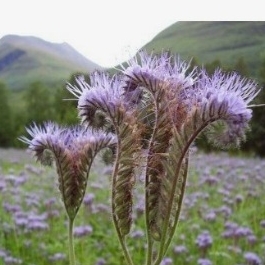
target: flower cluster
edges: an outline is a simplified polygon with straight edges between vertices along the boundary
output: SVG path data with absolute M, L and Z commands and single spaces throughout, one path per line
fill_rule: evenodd
M 73 128 L 63 128 L 50 122 L 42 128 L 35 125 L 27 130 L 32 139 L 22 137 L 21 140 L 28 144 L 30 148 L 41 163 L 50 165 L 55 160 L 59 179 L 59 186 L 69 217 L 74 218 L 84 197 L 90 166 L 96 154 L 105 147 L 110 147 L 113 158 L 111 201 L 111 210 L 114 225 L 127 262 L 132 265 L 133 261 L 126 246 L 126 237 L 130 231 L 132 224 L 133 189 L 139 173 L 145 180 L 145 209 L 147 248 L 146 265 L 157 265 L 162 262 L 174 234 L 179 218 L 186 185 L 190 148 L 199 134 L 207 129 L 209 140 L 221 146 L 239 145 L 244 138 L 252 114 L 250 103 L 260 91 L 254 81 L 243 78 L 236 73 L 225 74 L 219 69 L 210 77 L 204 69 L 196 68 L 192 69 L 189 63 L 184 62 L 168 52 L 151 55 L 142 50 L 138 55 L 120 68 L 118 73 L 113 75 L 97 72 L 90 75 L 90 84 L 81 76 L 77 77 L 75 85 L 68 84 L 67 88 L 78 100 L 77 107 L 81 125 Z M 198 247 L 207 248 L 211 245 L 210 235 L 203 235 L 208 245 L 201 245 L 201 239 L 198 237 Z M 211 264 L 202 260 L 200 264 Z
M 34 124 L 26 130 L 32 138 L 28 138 L 24 136 L 19 139 L 28 144 L 36 159 L 44 165 L 51 165 L 55 161 L 58 177 L 59 187 L 66 210 L 70 218 L 74 218 L 79 208 L 85 194 L 88 176 L 91 165 L 94 158 L 99 151 L 104 148 L 113 146 L 116 143 L 115 136 L 99 131 L 92 131 L 80 126 L 72 127 L 66 127 L 60 126 L 52 122 L 46 122 L 42 127 Z
M 91 83 L 87 84 L 81 77 L 77 81 L 78 86 L 68 85 L 68 89 L 78 100 L 78 109 L 81 122 L 90 126 L 110 130 L 117 135 L 118 143 L 115 153 L 116 157 L 113 173 L 112 212 L 115 226 L 128 263 L 132 263 L 125 247 L 124 237 L 130 230 L 132 219 L 132 189 L 139 164 L 137 161 L 146 161 L 145 167 L 145 211 L 147 230 L 148 251 L 147 264 L 151 263 L 153 247 L 152 240 L 160 242 L 156 264 L 161 261 L 173 236 L 179 216 L 186 183 L 189 153 L 190 147 L 199 134 L 207 128 L 209 140 L 221 146 L 238 145 L 244 138 L 252 113 L 249 104 L 255 97 L 259 91 L 255 82 L 241 77 L 236 73 L 225 74 L 218 68 L 213 75 L 209 76 L 204 69 L 194 68 L 167 52 L 149 55 L 146 51 L 141 51 L 138 55 L 121 68 L 119 73 L 111 77 L 106 73 L 95 73 L 91 75 Z

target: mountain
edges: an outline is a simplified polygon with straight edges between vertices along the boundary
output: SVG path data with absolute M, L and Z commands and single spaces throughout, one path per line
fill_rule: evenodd
M 48 85 L 52 86 L 61 82 L 65 82 L 73 73 L 78 72 L 88 73 L 97 69 L 102 70 L 103 68 L 95 63 L 87 59 L 67 43 L 60 43 L 62 44 L 48 42 L 39 38 L 30 36 L 6 35 L 0 39 L 0 81 L 4 82 L 10 90 L 21 90 L 27 87 L 31 83 L 35 81 L 40 81 Z
M 173 24 L 159 33 L 148 43 L 141 48 L 150 51 L 160 52 L 162 50 L 169 50 L 174 53 L 178 53 L 183 60 L 189 60 L 194 57 L 199 65 L 213 62 L 220 59 L 222 66 L 231 68 L 242 56 L 248 67 L 250 73 L 253 77 L 257 77 L 259 68 L 265 60 L 265 21 L 181 21 Z M 21 90 L 25 88 L 34 81 L 41 81 L 50 86 L 64 82 L 75 72 L 81 72 L 88 73 L 97 69 L 104 70 L 102 67 L 84 57 L 67 43 L 51 43 L 32 36 L 5 35 L 0 41 L 0 81 L 6 83 L 7 87 L 14 91 Z M 105 69 L 112 73 L 116 72 L 115 68 L 111 69 Z
M 242 56 L 246 63 L 250 72 L 253 76 L 257 76 L 257 70 L 265 59 L 265 21 L 191 21 L 181 21 L 173 24 L 162 31 L 142 48 L 148 51 L 160 52 L 162 50 L 169 50 L 174 53 L 178 53 L 183 60 L 189 60 L 194 57 L 199 64 L 211 63 L 215 60 L 220 60 L 223 66 L 229 66 L 234 65 Z

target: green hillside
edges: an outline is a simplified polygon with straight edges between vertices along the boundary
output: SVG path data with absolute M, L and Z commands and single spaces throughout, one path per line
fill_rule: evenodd
M 6 84 L 8 88 L 14 91 L 25 89 L 31 83 L 35 81 L 40 81 L 47 85 L 51 86 L 61 82 L 65 82 L 69 77 L 69 76 L 75 72 L 84 72 L 86 73 L 103 68 L 89 60 L 79 53 L 66 43 L 59 44 L 55 43 L 51 43 L 35 37 L 27 36 L 8 35 L 0 39 L 0 80 Z
M 221 61 L 223 67 L 232 67 L 242 56 L 247 64 L 250 74 L 255 78 L 258 74 L 258 70 L 265 59 L 265 21 L 258 22 L 246 21 L 212 21 L 196 22 L 180 21 L 170 26 L 161 32 L 142 48 L 152 51 L 159 52 L 162 50 L 169 50 L 180 55 L 181 59 L 188 60 L 194 57 L 199 64 L 210 63 L 217 59 Z M 97 69 L 103 69 L 102 67 L 89 60 L 79 53 L 66 43 L 51 43 L 35 37 L 27 36 L 8 35 L 0 39 L 0 81 L 4 82 L 11 90 L 15 91 L 22 90 L 27 87 L 34 81 L 40 81 L 50 86 L 64 82 L 75 72 L 81 72 L 88 73 Z M 109 72 L 116 72 L 113 68 Z
M 222 65 L 227 66 L 234 65 L 239 58 L 243 57 L 253 77 L 257 75 L 257 71 L 265 57 L 265 21 L 258 22 L 244 21 L 191 22 L 183 22 L 185 21 L 175 23 L 161 32 L 143 47 L 149 51 L 153 50 L 156 52 L 163 50 L 169 50 L 180 55 L 181 59 L 190 60 L 188 59 L 195 58 L 201 64 L 209 63 L 217 59 L 221 61 Z

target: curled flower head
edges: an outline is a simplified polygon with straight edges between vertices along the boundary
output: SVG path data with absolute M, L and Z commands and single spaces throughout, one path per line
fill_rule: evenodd
M 111 134 L 107 134 L 100 131 L 92 131 L 80 126 L 74 127 L 62 127 L 52 122 L 48 122 L 41 126 L 34 124 L 31 127 L 27 128 L 30 138 L 24 136 L 19 139 L 26 143 L 38 161 L 45 165 L 51 165 L 52 162 L 55 162 L 58 176 L 59 185 L 59 189 L 69 217 L 74 218 L 84 197 L 89 171 L 94 158 L 99 151 L 106 147 L 113 147 L 116 141 L 114 136 Z
M 208 125 L 220 120 L 222 125 L 214 127 L 219 134 L 215 139 L 221 144 L 227 145 L 231 143 L 238 143 L 244 139 L 245 132 L 248 128 L 248 123 L 252 116 L 252 111 L 248 106 L 251 101 L 255 98 L 259 91 L 256 82 L 242 77 L 234 72 L 227 74 L 218 69 L 215 72 L 212 76 L 208 76 L 204 69 L 190 69 L 190 65 L 167 52 L 164 52 L 159 55 L 148 55 L 145 51 L 141 51 L 139 56 L 131 60 L 128 67 L 124 67 L 122 71 L 124 75 L 124 88 L 125 94 L 141 88 L 146 88 L 158 102 L 166 101 L 168 105 L 168 111 L 174 125 L 178 130 L 182 127 L 187 125 L 194 115 L 201 117 L 205 124 L 204 128 Z
M 240 140 L 244 140 L 245 132 L 248 128 L 248 124 L 252 116 L 252 111 L 248 106 L 258 93 L 257 85 L 254 81 L 243 78 L 236 73 L 226 74 L 217 69 L 212 77 L 207 76 L 203 71 L 202 76 L 195 89 L 196 93 L 194 101 L 202 116 L 203 120 L 210 122 L 219 121 L 219 126 L 213 126 L 210 135 L 210 140 L 215 139 L 215 142 L 224 145 L 234 144 L 239 145 Z
M 35 124 L 35 123 L 31 126 L 27 128 L 26 129 L 30 137 L 30 138 L 23 136 L 19 138 L 20 140 L 28 145 L 28 149 L 32 151 L 34 155 L 39 162 L 44 165 L 51 165 L 53 161 L 53 157 L 51 151 L 48 150 L 52 148 L 52 143 L 59 140 L 61 135 L 63 131 L 63 128 L 61 128 L 56 124 L 51 122 L 47 122 L 46 121 L 45 126 L 42 127 Z
M 159 90 L 164 89 L 168 90 L 173 93 L 177 93 L 181 90 L 194 84 L 195 80 L 193 71 L 189 74 L 186 73 L 189 68 L 189 64 L 172 55 L 168 52 L 164 52 L 160 54 L 155 55 L 153 54 L 149 55 L 146 51 L 141 51 L 139 54 L 139 58 L 134 58 L 129 62 L 129 66 L 122 71 L 125 77 L 124 79 L 125 85 L 125 92 L 130 91 L 132 87 L 142 86 L 148 90 L 153 94 Z
M 48 164 L 49 166 L 52 158 L 55 162 L 65 152 L 69 152 L 69 155 L 77 157 L 82 159 L 82 155 L 86 157 L 87 155 L 91 158 L 97 154 L 102 148 L 110 146 L 114 146 L 115 142 L 115 136 L 112 134 L 107 134 L 101 131 L 91 130 L 81 126 L 66 127 L 60 126 L 55 123 L 51 122 L 46 122 L 43 126 L 39 126 L 35 123 L 30 127 L 26 129 L 31 138 L 23 136 L 19 139 L 28 145 L 29 150 L 31 150 L 38 161 L 45 165 Z M 53 157 L 47 157 L 45 151 L 49 151 Z
M 106 118 L 115 121 L 120 122 L 122 113 L 126 109 L 126 105 L 123 96 L 123 90 L 119 76 L 116 75 L 112 77 L 107 73 L 102 73 L 96 72 L 90 75 L 90 84 L 87 83 L 82 77 L 78 77 L 77 82 L 78 86 L 73 86 L 69 84 L 67 88 L 74 95 L 78 98 L 78 113 L 82 123 L 87 124 L 93 127 L 99 128 L 103 128 L 106 124 Z

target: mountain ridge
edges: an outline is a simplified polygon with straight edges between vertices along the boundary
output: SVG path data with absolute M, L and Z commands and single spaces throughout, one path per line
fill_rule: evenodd
M 232 67 L 243 56 L 252 77 L 257 78 L 259 68 L 265 60 L 265 21 L 178 21 L 161 31 L 152 39 L 139 50 L 145 49 L 149 52 L 160 52 L 163 50 L 168 50 L 173 53 L 177 53 L 181 59 L 189 61 L 194 57 L 198 62 L 200 66 L 209 63 L 219 59 L 224 67 Z M 29 84 L 35 81 L 40 81 L 51 87 L 59 83 L 65 83 L 71 75 L 78 72 L 88 74 L 96 70 L 107 70 L 113 74 L 119 66 L 111 68 L 105 68 L 89 60 L 67 43 L 55 43 L 49 42 L 34 36 L 22 36 L 10 34 L 0 38 L 0 81 L 4 82 L 10 90 L 17 91 L 27 88 Z
M 97 70 L 103 70 L 104 68 L 88 59 L 67 43 L 53 43 L 34 36 L 22 36 L 11 34 L 3 36 L 0 40 L 0 80 L 13 90 L 20 90 L 25 88 L 31 83 L 35 81 L 41 81 L 49 85 L 53 85 L 66 80 L 75 72 L 81 72 L 88 73 Z
M 160 32 L 149 42 L 142 47 L 148 51 L 160 52 L 162 50 L 169 50 L 174 53 L 178 53 L 182 59 L 187 60 L 194 58 L 203 64 L 209 63 L 215 60 L 220 60 L 224 66 L 232 66 L 240 57 L 244 57 L 252 75 L 257 77 L 257 69 L 265 58 L 265 21 L 178 21 Z

